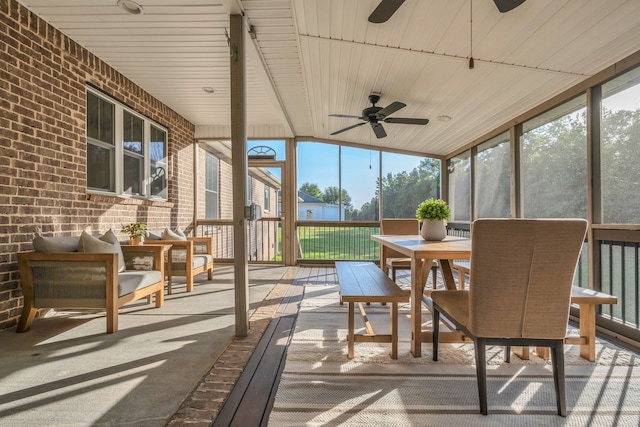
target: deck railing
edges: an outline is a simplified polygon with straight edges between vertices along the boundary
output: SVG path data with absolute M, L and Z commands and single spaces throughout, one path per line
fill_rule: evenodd
M 597 308 L 597 321 L 598 325 L 640 342 L 640 230 L 622 232 L 618 230 L 601 229 L 594 232 L 594 240 L 598 244 L 595 261 L 601 274 L 593 280 L 596 290 L 617 296 L 619 300 L 618 305 L 605 305 Z M 379 245 L 370 239 L 371 234 L 379 234 L 379 222 L 297 221 L 297 258 L 299 264 L 311 264 L 332 263 L 337 260 L 379 260 Z M 250 221 L 248 227 L 248 260 L 253 263 L 282 263 L 282 239 L 280 218 L 264 218 L 257 221 Z M 231 220 L 197 220 L 197 235 L 215 237 L 215 256 L 217 261 L 233 262 L 233 224 Z M 589 287 L 588 247 L 586 241 L 575 274 L 574 285 L 584 287 Z M 470 227 L 468 223 L 452 222 L 448 224 L 448 235 L 470 237 Z M 572 308 L 572 314 L 578 315 L 578 311 Z
M 282 262 L 282 245 L 281 222 L 280 218 L 261 218 L 260 220 L 254 221 L 248 221 L 247 239 L 248 255 L 249 262 L 262 263 L 277 263 Z M 214 257 L 216 261 L 227 262 L 232 262 L 234 257 L 233 246 L 233 220 L 196 220 L 196 235 L 201 236 L 210 236 L 214 237 Z
M 597 261 L 601 272 L 600 277 L 594 281 L 597 285 L 596 289 L 618 297 L 618 304 L 601 306 L 598 310 L 598 324 L 610 330 L 640 342 L 640 230 L 624 230 L 596 229 L 593 236 L 599 244 Z
M 371 235 L 380 233 L 379 222 L 300 221 L 299 221 L 297 223 L 298 259 L 300 263 L 311 262 L 333 262 L 337 260 L 362 260 L 379 261 L 379 244 L 370 239 Z

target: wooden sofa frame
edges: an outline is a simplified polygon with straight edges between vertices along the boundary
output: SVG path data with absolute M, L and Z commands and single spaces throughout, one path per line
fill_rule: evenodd
M 128 270 L 152 270 L 160 272 L 160 280 L 155 283 L 121 296 L 118 295 L 119 276 L 118 267 L 118 255 L 110 253 L 52 252 L 24 252 L 18 253 L 18 261 L 21 281 L 24 298 L 24 305 L 21 317 L 18 324 L 17 332 L 25 332 L 29 330 L 38 310 L 42 308 L 77 309 L 104 309 L 106 313 L 106 333 L 115 333 L 118 329 L 118 309 L 128 303 L 146 297 L 150 304 L 155 293 L 155 307 L 162 307 L 164 303 L 164 254 L 168 249 L 167 245 L 157 246 L 122 246 L 123 253 Z M 37 285 L 34 281 L 32 267 L 53 262 L 63 267 L 69 273 L 70 281 L 76 279 L 89 270 L 95 271 L 96 267 L 104 266 L 104 276 L 98 277 L 85 286 L 104 286 L 104 297 L 63 296 L 41 303 L 36 291 Z M 137 265 L 133 268 L 136 261 L 134 257 L 142 256 L 152 257 L 152 262 L 148 263 L 148 269 Z M 96 289 L 97 293 L 102 293 L 100 289 Z
M 155 245 L 162 244 L 172 245 L 168 253 L 165 269 L 165 274 L 167 277 L 167 284 L 168 294 L 172 294 L 172 276 L 182 276 L 186 277 L 186 291 L 191 293 L 194 289 L 194 277 L 202 272 L 207 271 L 208 280 L 212 280 L 214 263 L 213 258 L 213 237 L 187 237 L 187 240 L 145 240 L 145 244 Z M 173 260 L 173 251 L 176 249 L 186 251 L 185 266 L 184 270 L 175 268 Z M 203 254 L 211 256 L 211 261 L 199 267 L 194 267 L 194 255 Z

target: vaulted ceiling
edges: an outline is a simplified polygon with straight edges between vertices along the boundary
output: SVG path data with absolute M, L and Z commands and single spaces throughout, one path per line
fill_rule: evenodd
M 247 35 L 248 91 L 248 121 L 250 137 L 312 137 L 444 156 L 640 49 L 640 0 L 530 0 L 506 13 L 500 13 L 492 0 L 406 0 L 387 22 L 375 24 L 366 20 L 381 0 L 136 0 L 144 9 L 141 15 L 126 14 L 114 0 L 18 0 L 197 126 L 198 137 L 230 137 L 229 50 L 225 34 L 231 13 L 243 13 L 256 38 Z M 361 122 L 358 118 L 329 117 L 329 113 L 360 116 L 371 93 L 381 94 L 378 106 L 384 107 L 397 100 L 407 105 L 390 117 L 429 118 L 427 126 L 384 123 L 388 137 L 378 139 L 368 124 L 331 136 L 333 132 Z M 474 69 L 469 69 L 469 56 L 474 58 Z M 213 94 L 202 91 L 206 87 L 215 89 Z

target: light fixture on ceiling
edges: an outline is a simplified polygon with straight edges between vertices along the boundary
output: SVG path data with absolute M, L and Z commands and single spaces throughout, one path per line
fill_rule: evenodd
M 139 4 L 132 0 L 118 0 L 117 3 L 118 7 L 119 7 L 126 12 L 133 15 L 141 15 L 144 13 L 144 9 Z
M 446 115 L 441 115 L 436 117 L 436 120 L 442 122 L 447 122 L 451 120 L 451 117 Z
M 209 94 L 213 94 L 215 91 L 215 89 L 211 87 L 203 87 L 202 89 L 205 93 Z

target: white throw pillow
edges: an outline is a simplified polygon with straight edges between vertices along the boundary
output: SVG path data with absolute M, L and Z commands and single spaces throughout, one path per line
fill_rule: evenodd
M 120 272 L 125 271 L 126 267 L 122 250 L 118 239 L 114 232 L 111 229 L 98 238 L 91 235 L 84 230 L 79 239 L 78 251 L 88 253 L 114 253 L 118 254 L 118 271 Z
M 180 228 L 178 227 L 177 229 L 173 231 L 168 228 L 165 228 L 162 240 L 179 240 L 184 241 L 188 239 L 186 237 Z

